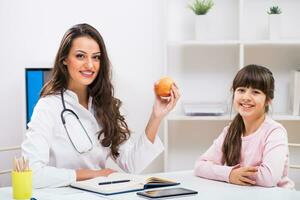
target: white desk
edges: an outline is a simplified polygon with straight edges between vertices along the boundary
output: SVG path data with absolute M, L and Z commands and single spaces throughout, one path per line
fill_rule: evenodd
M 239 186 L 226 183 L 199 178 L 194 176 L 191 171 L 183 171 L 179 172 L 175 172 L 155 174 L 153 175 L 172 178 L 182 183 L 178 186 L 173 187 L 184 187 L 198 191 L 198 195 L 182 197 L 175 199 L 194 200 L 227 200 L 241 200 L 239 199 L 248 200 L 300 200 L 300 191 L 295 191 L 287 189 L 277 188 L 267 188 L 252 186 Z M 100 200 L 104 199 L 119 200 L 127 200 L 125 199 L 134 200 L 136 199 L 143 200 L 144 198 L 137 196 L 135 192 L 116 195 L 106 196 L 74 189 L 67 187 L 62 188 L 44 189 L 38 189 L 33 191 L 33 196 L 38 200 Z M 11 187 L 0 188 L 0 200 L 12 200 L 12 191 Z

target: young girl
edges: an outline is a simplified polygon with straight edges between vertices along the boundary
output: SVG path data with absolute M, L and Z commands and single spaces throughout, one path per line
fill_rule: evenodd
M 159 126 L 162 120 L 174 107 L 180 96 L 176 85 L 172 86 L 170 99 L 166 100 L 156 96 L 152 112 L 144 133 L 141 134 L 139 139 L 134 142 L 129 140 L 130 132 L 124 117 L 120 114 L 121 101 L 114 96 L 111 80 L 111 66 L 103 39 L 99 32 L 93 27 L 87 24 L 77 24 L 69 29 L 65 34 L 60 44 L 55 61 L 51 80 L 46 84 L 41 93 L 41 97 L 36 105 L 28 127 L 26 140 L 22 143 L 22 154 L 29 159 L 30 167 L 33 172 L 33 184 L 35 188 L 68 186 L 71 182 L 94 178 L 98 176 L 106 176 L 115 171 L 106 167 L 106 161 L 110 156 L 120 168 L 127 172 L 134 173 L 139 173 L 156 157 L 163 151 L 163 146 L 157 134 Z
M 274 96 L 274 79 L 270 70 L 264 67 L 255 65 L 249 65 L 240 70 L 234 79 L 232 87 L 233 93 L 233 105 L 238 113 L 229 126 L 225 127 L 220 135 L 214 142 L 212 146 L 197 160 L 194 170 L 195 175 L 210 179 L 218 180 L 240 185 L 255 185 L 267 187 L 271 187 L 275 186 L 289 188 L 294 188 L 294 183 L 286 176 L 288 175 L 289 155 L 287 137 L 287 133 L 284 127 L 267 116 L 268 109 Z

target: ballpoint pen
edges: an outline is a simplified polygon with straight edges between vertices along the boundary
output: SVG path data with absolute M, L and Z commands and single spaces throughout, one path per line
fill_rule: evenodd
M 131 180 L 126 180 L 128 179 L 124 180 L 119 180 L 113 181 L 103 182 L 99 182 L 98 185 L 103 185 L 112 184 L 121 183 L 128 182 Z

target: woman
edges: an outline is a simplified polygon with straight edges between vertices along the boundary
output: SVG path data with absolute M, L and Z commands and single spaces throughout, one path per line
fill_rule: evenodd
M 33 171 L 33 184 L 35 188 L 66 186 L 73 182 L 93 178 L 99 176 L 107 176 L 115 170 L 105 168 L 106 161 L 110 156 L 125 172 L 137 173 L 143 170 L 157 155 L 163 151 L 163 146 L 160 140 L 156 135 L 161 121 L 174 107 L 180 96 L 176 85 L 172 86 L 170 99 L 166 100 L 156 96 L 151 116 L 145 130 L 145 134 L 141 134 L 140 138 L 135 143 L 129 140 L 130 132 L 124 118 L 120 113 L 121 101 L 113 96 L 113 88 L 110 75 L 111 67 L 104 42 L 99 32 L 89 24 L 78 24 L 69 29 L 65 34 L 62 40 L 54 63 L 52 79 L 42 89 L 41 96 L 34 110 L 31 120 L 28 125 L 27 137 L 22 146 L 22 154 L 29 159 L 30 167 Z

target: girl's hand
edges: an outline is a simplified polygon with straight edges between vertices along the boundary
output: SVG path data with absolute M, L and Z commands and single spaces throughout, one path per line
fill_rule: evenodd
M 255 175 L 255 174 L 258 170 L 257 167 L 239 167 L 241 168 L 232 169 L 232 170 L 229 176 L 229 182 L 233 184 L 242 185 L 255 185 L 256 183 L 255 181 L 250 179 L 249 177 Z
M 153 108 L 153 116 L 161 119 L 167 115 L 175 106 L 180 96 L 178 88 L 174 83 L 171 88 L 171 93 L 170 97 L 161 97 L 157 95 L 156 94 L 155 102 Z

